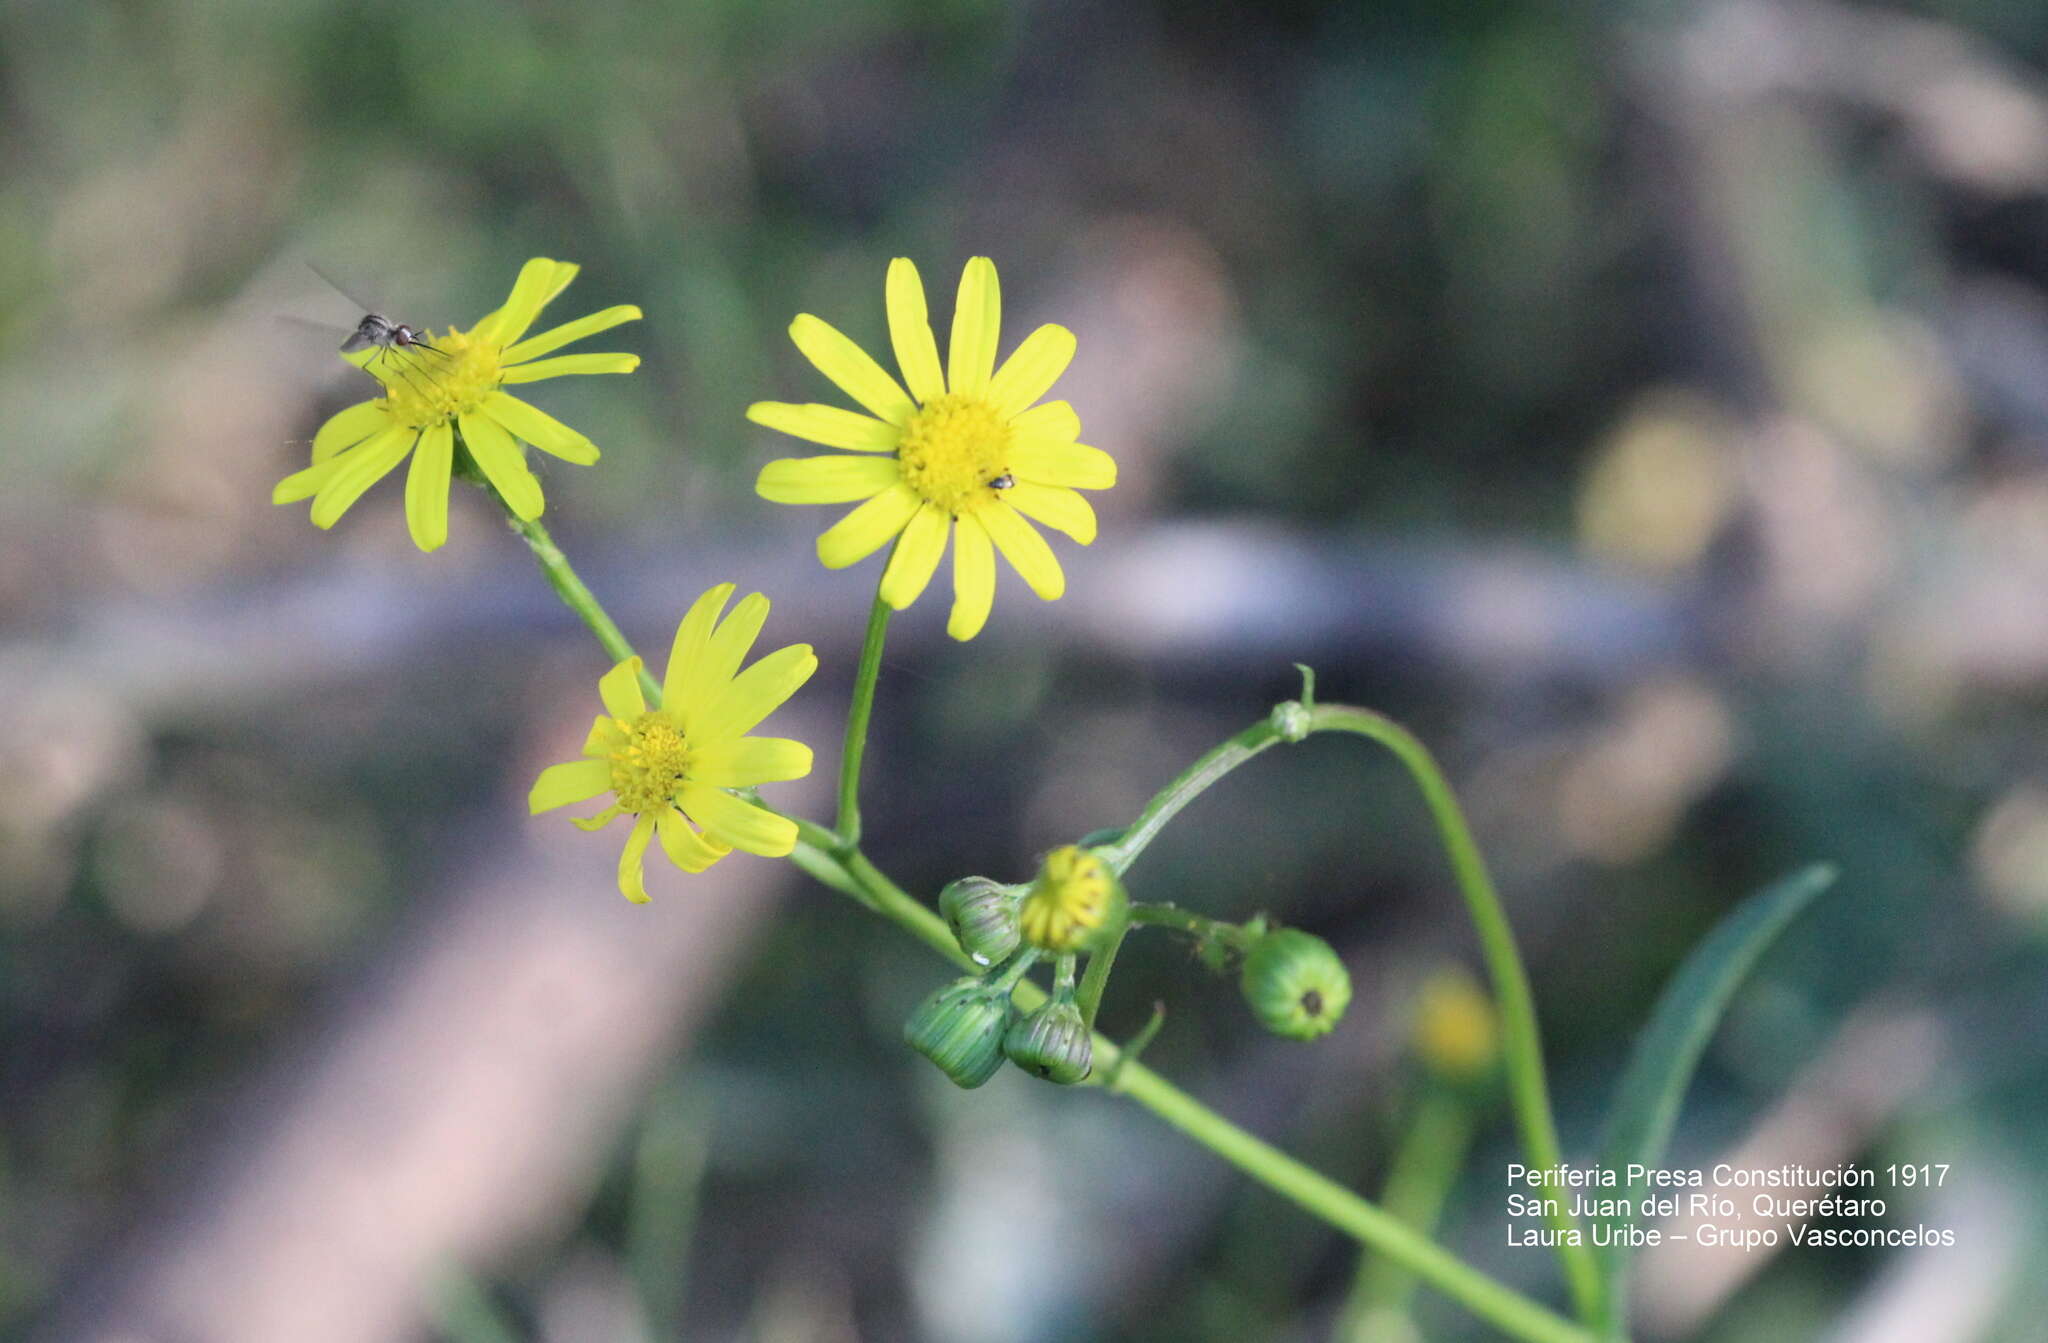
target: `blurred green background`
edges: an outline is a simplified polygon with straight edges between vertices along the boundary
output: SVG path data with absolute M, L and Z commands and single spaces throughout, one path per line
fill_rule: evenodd
M 940 593 L 895 622 L 869 761 L 870 853 L 922 895 L 968 871 L 1021 880 L 1044 849 L 1125 819 L 1186 762 L 1318 672 L 1321 695 L 1387 710 L 1432 742 L 1467 800 L 1531 960 L 1568 1150 L 1584 1157 L 1634 1028 L 1683 952 L 1746 891 L 1810 859 L 1837 860 L 1844 879 L 1768 958 L 1713 1047 L 1678 1134 L 1674 1164 L 1951 1162 L 1949 1186 L 1896 1202 L 1892 1221 L 1953 1227 L 1958 1249 L 1646 1255 L 1637 1318 L 1643 1338 L 2038 1339 L 2048 1051 L 2048 10 L 2003 0 L 1882 7 L 1807 0 L 1541 5 L 228 3 L 23 3 L 0 16 L 0 1318 L 10 1336 L 163 1340 L 1238 1339 L 1336 1336 L 1355 1263 L 1348 1245 L 1115 1099 L 1004 1077 L 960 1095 L 898 1043 L 901 1017 L 945 972 L 925 954 L 784 865 L 737 857 L 700 880 L 651 867 L 652 907 L 627 908 L 612 885 L 619 838 L 525 820 L 525 787 L 587 727 L 602 658 L 478 497 L 459 497 L 446 550 L 414 552 L 391 479 L 325 535 L 267 497 L 325 418 L 365 388 L 286 316 L 350 326 L 360 311 L 312 275 L 313 262 L 404 321 L 470 324 L 536 254 L 584 265 L 551 319 L 635 301 L 647 317 L 595 344 L 645 355 L 634 376 L 547 383 L 533 398 L 605 449 L 594 470 L 549 464 L 547 521 L 641 646 L 658 650 L 696 592 L 729 578 L 776 600 L 763 645 L 815 642 L 824 668 L 777 728 L 820 745 L 820 778 L 777 799 L 820 817 L 875 565 L 827 574 L 809 548 L 833 512 L 762 505 L 751 480 L 787 444 L 743 422 L 748 401 L 832 399 L 782 334 L 806 310 L 881 351 L 886 262 L 915 257 L 940 315 L 968 255 L 1001 267 L 1007 349 L 1040 320 L 1072 327 L 1081 353 L 1059 389 L 1123 469 L 1091 551 L 1059 543 L 1070 595 L 1043 607 L 1007 572 L 987 634 L 953 645 Z M 1133 871 L 1134 894 L 1239 919 L 1261 909 L 1332 939 L 1360 986 L 1349 1020 L 1314 1048 L 1258 1036 L 1234 995 L 1163 935 L 1126 949 L 1103 1018 L 1121 1035 L 1167 1004 L 1153 1062 L 1228 1115 L 1373 1194 L 1413 1109 L 1407 1023 L 1422 978 L 1473 950 L 1423 811 L 1389 760 L 1322 739 L 1263 758 L 1192 807 Z M 1504 1245 L 1505 1116 L 1488 1109 L 1443 1234 L 1481 1265 L 1554 1300 L 1551 1263 Z M 1429 1339 L 1486 1334 L 1427 1296 L 1416 1318 Z

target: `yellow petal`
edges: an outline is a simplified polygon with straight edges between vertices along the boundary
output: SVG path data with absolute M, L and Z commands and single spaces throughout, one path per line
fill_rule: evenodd
M 535 359 L 565 345 L 629 321 L 639 320 L 643 314 L 637 306 L 618 305 L 560 325 L 517 344 L 503 353 L 502 363 L 509 366 Z
M 678 708 L 689 680 L 688 669 L 699 662 L 708 646 L 719 615 L 735 590 L 736 584 L 725 582 L 708 589 L 696 599 L 679 624 L 665 672 L 663 691 L 664 706 L 673 709 Z
M 649 897 L 644 885 L 644 855 L 656 826 L 656 816 L 649 814 L 637 818 L 620 857 L 618 868 L 618 882 L 621 893 L 630 901 L 637 903 L 648 903 Z
M 1059 325 L 1047 324 L 1034 330 L 994 375 L 989 384 L 986 396 L 1005 417 L 1018 416 L 1047 392 L 1065 371 L 1074 356 L 1076 341 L 1072 331 Z
M 394 427 L 389 414 L 389 402 L 379 399 L 355 404 L 335 414 L 320 427 L 312 443 L 311 462 L 317 464 L 326 460 L 384 429 Z
M 734 678 L 714 699 L 700 718 L 697 731 L 699 749 L 746 734 L 798 690 L 815 671 L 818 663 L 810 645 L 791 645 L 768 654 Z
M 1064 593 L 1064 575 L 1056 558 L 1043 538 L 1023 517 L 1007 504 L 999 502 L 980 509 L 976 516 L 987 529 L 996 546 L 1037 595 L 1046 600 L 1057 600 Z
M 444 422 L 426 430 L 414 452 L 407 482 L 405 505 L 409 529 L 416 546 L 424 552 L 431 552 L 444 544 L 447 538 L 450 477 L 453 451 L 453 432 Z
M 877 452 L 894 451 L 900 439 L 900 431 L 894 426 L 868 415 L 818 403 L 757 402 L 749 406 L 746 415 L 749 420 L 766 427 L 826 446 L 858 451 Z
M 544 770 L 533 785 L 529 794 L 529 814 L 537 814 L 563 806 L 581 802 L 600 795 L 612 788 L 610 766 L 606 761 L 585 759 L 551 766 Z
M 905 422 L 915 407 L 896 381 L 850 339 L 814 315 L 800 314 L 790 326 L 790 335 L 801 352 L 845 393 L 882 419 L 898 426 Z
M 1019 436 L 1012 441 L 1008 461 L 1017 478 L 1045 485 L 1092 489 L 1106 489 L 1114 486 L 1117 479 L 1117 464 L 1107 453 L 1091 446 L 1036 437 Z
M 795 823 L 712 787 L 700 784 L 685 784 L 678 799 L 683 811 L 711 837 L 735 848 L 767 857 L 786 857 L 794 848 L 797 832 Z
M 341 469 L 346 459 L 345 455 L 332 457 L 292 474 L 277 483 L 273 490 L 273 504 L 281 504 L 296 502 L 313 496 Z
M 961 641 L 972 639 L 984 626 L 991 610 L 995 587 L 995 571 L 992 544 L 976 513 L 966 513 L 957 520 L 954 530 L 953 561 L 954 601 L 947 627 L 950 636 Z
M 601 677 L 599 685 L 600 696 L 607 710 L 613 717 L 630 722 L 646 712 L 646 704 L 640 682 L 642 659 L 636 655 L 618 664 Z
M 908 486 L 900 483 L 882 492 L 849 513 L 817 539 L 817 551 L 820 561 L 828 568 L 843 568 L 865 558 L 898 534 L 922 506 L 923 500 Z
M 972 396 L 981 396 L 988 385 L 996 351 L 1000 322 L 1000 293 L 996 270 L 991 260 L 985 257 L 971 258 L 963 271 L 957 294 L 950 338 L 948 384 L 951 393 Z
M 1079 417 L 1069 402 L 1058 400 L 1033 406 L 1012 417 L 1010 423 L 1015 438 L 1040 437 L 1070 442 L 1078 437 L 1081 427 Z
M 576 264 L 535 257 L 523 266 L 510 296 L 502 307 L 479 322 L 475 335 L 509 348 L 520 341 L 543 307 L 561 292 L 580 270 Z
M 628 739 L 614 718 L 608 715 L 597 715 L 582 748 L 585 756 L 602 758 L 624 747 Z
M 664 850 L 671 861 L 684 872 L 694 874 L 704 871 L 732 851 L 729 845 L 708 838 L 693 828 L 685 814 L 671 806 L 657 819 L 657 831 Z
M 950 515 L 935 505 L 926 502 L 911 519 L 899 538 L 881 581 L 878 595 L 891 607 L 900 610 L 911 604 L 925 589 L 944 554 L 950 527 Z
M 523 384 L 568 375 L 622 374 L 634 371 L 642 361 L 640 355 L 628 353 L 580 353 L 504 367 L 500 381 L 505 384 Z
M 699 726 L 709 706 L 731 682 L 759 634 L 771 605 L 764 595 L 755 592 L 740 601 L 729 616 L 719 623 L 679 677 L 670 669 L 676 688 L 674 700 L 665 702 L 678 716 L 686 733 L 703 730 Z
M 914 263 L 907 258 L 896 258 L 890 263 L 886 284 L 886 306 L 893 348 L 911 394 L 919 403 L 927 403 L 945 394 L 946 388 L 940 365 L 936 341 L 930 325 L 925 292 Z
M 375 438 L 333 459 L 339 464 L 315 495 L 311 510 L 313 525 L 323 528 L 331 527 L 370 486 L 394 469 L 411 449 L 418 436 L 410 431 L 396 430 Z
M 545 452 L 579 465 L 594 464 L 599 458 L 599 452 L 591 440 L 528 403 L 508 393 L 501 392 L 483 402 L 482 411 L 519 438 Z
M 901 473 L 894 457 L 832 455 L 772 461 L 763 468 L 756 482 L 756 493 L 768 501 L 784 504 L 826 504 L 868 499 L 898 482 Z
M 524 451 L 510 433 L 492 417 L 479 413 L 465 413 L 460 416 L 463 438 L 471 456 L 517 518 L 531 520 L 544 510 L 544 499 L 540 483 L 525 463 Z
M 803 743 L 789 739 L 762 737 L 744 737 L 717 742 L 699 750 L 693 760 L 692 777 L 707 784 L 725 788 L 745 787 L 800 778 L 809 774 L 813 765 L 813 750 Z
M 1097 535 L 1097 522 L 1093 509 L 1083 497 L 1071 489 L 1041 485 L 1019 479 L 1013 488 L 1005 492 L 1003 501 L 1028 517 L 1063 532 L 1082 545 L 1090 545 Z

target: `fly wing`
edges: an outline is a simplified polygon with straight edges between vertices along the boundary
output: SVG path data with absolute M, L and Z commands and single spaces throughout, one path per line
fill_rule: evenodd
M 354 332 L 345 339 L 339 348 L 344 354 L 359 351 L 375 346 L 387 346 L 393 343 L 395 328 L 385 318 L 373 313 L 364 315 Z

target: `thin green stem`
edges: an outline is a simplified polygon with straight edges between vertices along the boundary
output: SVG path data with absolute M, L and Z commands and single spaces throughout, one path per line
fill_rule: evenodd
M 1246 950 L 1253 938 L 1242 925 L 1204 916 L 1168 903 L 1133 902 L 1129 908 L 1130 921 L 1136 924 L 1163 927 L 1183 932 L 1205 941 L 1218 941 L 1235 950 Z
M 1134 1061 L 1123 1060 L 1115 1043 L 1096 1035 L 1093 1049 L 1106 1066 L 1097 1076 L 1116 1078 L 1116 1093 L 1128 1096 L 1188 1136 L 1326 1222 L 1410 1270 L 1497 1327 L 1530 1343 L 1594 1343 L 1592 1334 L 1466 1264 L 1369 1202 L 1239 1128 Z M 877 870 L 847 835 L 859 813 L 845 809 L 857 777 L 887 612 L 878 609 L 871 617 L 842 768 L 842 824 L 836 832 L 801 819 L 793 858 L 802 869 L 901 927 L 959 966 L 976 970 L 940 917 Z M 1246 731 L 1209 754 L 1149 806 L 1113 847 L 1112 866 L 1121 873 L 1172 815 L 1216 779 L 1280 737 L 1270 722 Z M 511 518 L 561 599 L 582 618 L 614 661 L 630 659 L 635 651 L 538 521 Z M 1046 992 L 1028 978 L 1018 981 L 1014 996 L 1029 1011 L 1046 1001 Z M 1340 713 L 1326 725 L 1334 730 L 1362 731 Z M 642 666 L 642 681 L 658 703 L 659 686 Z
M 1219 779 L 1281 739 L 1271 722 L 1262 722 L 1240 732 L 1207 752 L 1151 799 L 1140 814 L 1115 842 L 1096 847 L 1096 851 L 1120 876 L 1178 812 Z
M 886 631 L 891 609 L 878 594 L 873 604 L 866 629 L 847 723 L 840 765 L 836 830 L 843 850 L 856 849 L 863 834 L 858 794 L 859 781 Z
M 576 573 L 545 527 L 536 519 L 521 519 L 507 510 L 510 525 L 528 545 L 547 580 L 564 603 L 583 620 L 615 663 L 626 661 L 638 655 L 618 626 Z M 639 676 L 652 704 L 660 704 L 660 685 L 643 664 Z
M 1093 1031 L 1103 994 L 1119 950 L 1130 928 L 1129 907 L 1119 901 L 1119 906 L 1097 949 L 1090 954 L 1076 999 L 1085 1023 Z
M 1512 932 L 1491 877 L 1456 796 L 1430 752 L 1413 734 L 1383 715 L 1346 705 L 1320 705 L 1309 711 L 1310 731 L 1339 731 L 1362 736 L 1388 748 L 1410 772 L 1434 818 L 1481 947 L 1499 1006 L 1511 1101 L 1521 1141 L 1532 1166 L 1545 1170 L 1562 1165 L 1562 1152 L 1552 1112 L 1533 995 Z M 1597 1263 L 1576 1222 L 1557 1199 L 1551 1224 L 1561 1232 L 1558 1254 L 1579 1318 L 1590 1321 L 1600 1317 L 1602 1288 Z
M 1465 1097 L 1431 1079 L 1424 1087 L 1391 1163 L 1379 1206 L 1423 1235 L 1433 1235 L 1444 1204 L 1467 1154 L 1475 1125 L 1472 1107 Z M 1368 1251 L 1362 1255 L 1354 1289 L 1338 1333 L 1348 1343 L 1367 1343 L 1414 1337 L 1406 1314 L 1417 1280 L 1408 1269 L 1385 1256 Z

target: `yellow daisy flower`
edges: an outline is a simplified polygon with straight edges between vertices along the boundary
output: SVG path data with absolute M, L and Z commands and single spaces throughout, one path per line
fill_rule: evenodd
M 522 519 L 536 518 L 545 506 L 540 483 L 526 464 L 522 442 L 582 466 L 596 462 L 599 451 L 589 439 L 503 389 L 507 386 L 571 374 L 626 373 L 639 366 L 637 354 L 587 353 L 540 359 L 563 345 L 642 316 L 637 306 L 618 305 L 522 340 L 542 309 L 566 287 L 581 268 L 574 264 L 536 257 L 525 264 L 506 303 L 470 329 L 423 333 L 432 351 L 369 349 L 342 357 L 376 376 L 385 388 L 383 397 L 345 408 L 322 425 L 312 444 L 311 465 L 278 483 L 272 498 L 277 505 L 310 498 L 313 524 L 329 529 L 366 490 L 412 454 L 404 502 L 411 535 L 421 551 L 432 551 L 446 542 L 449 484 L 458 441 L 513 512 Z
M 1089 545 L 1098 528 L 1093 510 L 1076 489 L 1107 489 L 1116 483 L 1116 464 L 1104 451 L 1077 443 L 1081 423 L 1065 400 L 1036 404 L 1064 371 L 1074 354 L 1075 338 L 1065 327 L 1045 324 L 1029 335 L 999 370 L 995 365 L 1000 315 L 998 275 L 991 260 L 977 256 L 963 270 L 955 306 L 947 370 L 943 374 L 921 282 L 912 261 L 896 258 L 887 275 L 886 304 L 892 343 L 909 392 L 846 336 L 809 313 L 797 316 L 789 331 L 800 352 L 871 416 L 823 404 L 756 403 L 746 412 L 751 421 L 825 446 L 873 455 L 834 455 L 772 461 L 760 473 L 756 492 L 770 501 L 789 504 L 863 503 L 818 537 L 818 558 L 830 569 L 851 565 L 896 540 L 879 588 L 882 600 L 901 610 L 923 593 L 953 536 L 954 600 L 947 631 L 959 641 L 980 632 L 992 607 L 995 582 L 994 550 L 999 550 L 1041 598 L 1054 601 L 1064 593 L 1061 564 L 1027 517 Z
M 648 708 L 640 684 L 641 658 L 617 664 L 598 684 L 607 713 L 598 717 L 584 745 L 584 759 L 544 769 L 529 794 L 533 814 L 612 793 L 614 801 L 597 816 L 573 822 L 594 831 L 624 813 L 636 817 L 618 866 L 619 889 L 630 901 L 647 902 L 641 865 L 651 837 L 658 835 L 667 857 L 685 872 L 700 873 L 735 848 L 772 858 L 790 854 L 798 834 L 796 824 L 724 790 L 804 777 L 812 767 L 813 751 L 798 741 L 745 735 L 805 683 L 818 666 L 810 645 L 786 646 L 739 670 L 768 613 L 770 602 L 758 593 L 745 597 L 721 623 L 719 616 L 736 587 L 726 582 L 702 594 L 682 620 L 673 643 L 659 708 Z

